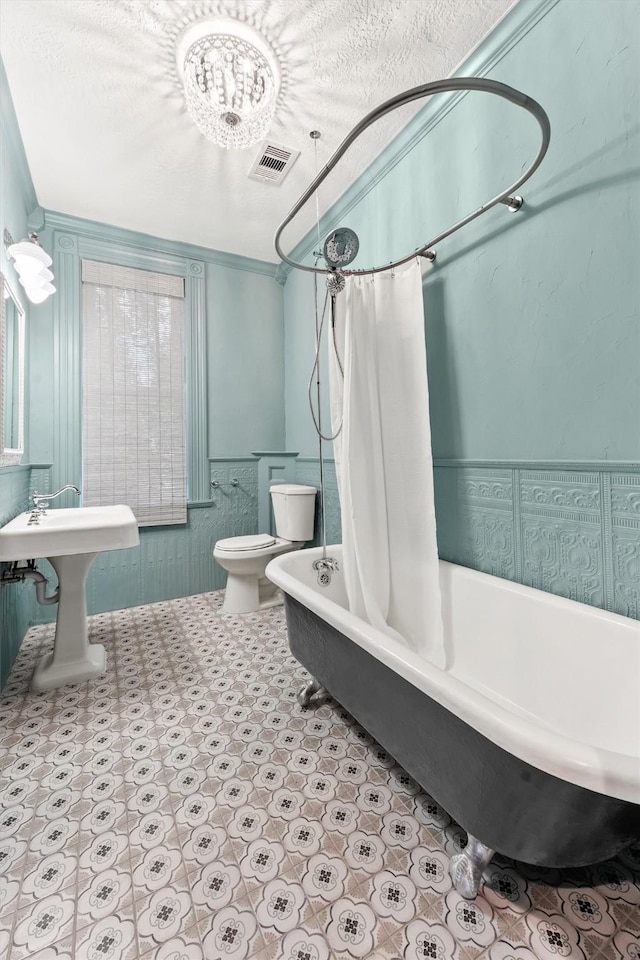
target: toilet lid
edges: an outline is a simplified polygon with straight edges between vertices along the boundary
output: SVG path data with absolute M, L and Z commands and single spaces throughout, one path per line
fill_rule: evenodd
M 236 551 L 246 551 L 269 547 L 276 543 L 276 539 L 270 535 L 261 534 L 257 535 L 250 535 L 228 538 L 218 541 L 217 546 L 222 549 Z

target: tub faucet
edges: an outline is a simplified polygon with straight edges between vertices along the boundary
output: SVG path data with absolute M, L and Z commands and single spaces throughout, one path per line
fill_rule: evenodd
M 339 570 L 339 563 L 335 558 L 324 556 L 320 559 L 316 560 L 313 564 L 313 568 L 318 574 L 318 582 L 320 586 L 327 587 L 331 582 L 332 574 Z
M 35 490 L 32 496 L 33 506 L 28 523 L 33 524 L 39 523 L 41 517 L 46 515 L 46 511 L 49 506 L 49 501 L 56 498 L 68 490 L 73 490 L 79 496 L 81 496 L 81 490 L 74 485 L 69 484 L 52 494 L 46 494 L 40 495 Z

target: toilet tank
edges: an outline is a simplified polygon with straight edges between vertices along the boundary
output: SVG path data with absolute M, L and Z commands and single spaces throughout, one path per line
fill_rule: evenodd
M 313 539 L 314 533 L 314 523 L 316 488 L 312 486 L 285 483 L 275 485 L 270 488 L 277 536 L 290 541 L 308 541 Z

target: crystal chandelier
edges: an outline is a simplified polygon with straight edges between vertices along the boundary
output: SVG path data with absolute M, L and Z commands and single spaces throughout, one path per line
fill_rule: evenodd
M 228 18 L 198 21 L 186 29 L 179 39 L 176 48 L 177 68 L 183 83 L 187 108 L 196 125 L 206 138 L 225 148 L 246 148 L 263 139 L 273 118 L 280 85 L 280 73 L 276 57 L 268 44 L 258 31 L 247 24 Z

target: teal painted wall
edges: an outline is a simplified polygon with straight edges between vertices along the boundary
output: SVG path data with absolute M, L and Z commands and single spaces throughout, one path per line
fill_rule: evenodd
M 211 263 L 207 269 L 207 300 L 209 369 L 209 449 L 212 456 L 244 456 L 252 450 L 280 450 L 284 443 L 284 337 L 282 288 L 271 276 L 226 268 Z
M 0 238 L 8 230 L 14 240 L 18 241 L 26 237 L 28 213 L 36 204 L 35 195 L 3 66 L 0 59 Z M 13 585 L 0 588 L 0 689 L 4 683 L 32 617 L 35 605 L 33 587 Z M 0 525 L 6 523 L 24 509 L 28 500 L 30 473 L 29 467 L 0 467 Z M 4 243 L 0 243 L 0 269 L 23 306 L 27 315 L 27 339 L 30 332 L 29 320 L 38 308 L 29 309 L 11 262 L 7 258 Z M 0 564 L 0 569 L 6 568 L 6 564 Z
M 514 216 L 499 206 L 438 245 L 438 261 L 423 281 L 439 548 L 445 558 L 638 618 L 640 599 L 640 270 L 640 126 L 637 109 L 640 91 L 640 20 L 636 0 L 593 0 L 578 5 L 571 0 L 520 2 L 460 69 L 459 75 L 481 75 L 510 84 L 538 100 L 550 116 L 551 148 L 539 169 L 522 188 L 526 206 Z M 538 148 L 537 125 L 528 115 L 488 94 L 471 94 L 446 101 L 433 99 L 323 218 L 322 235 L 338 223 L 355 229 L 361 239 L 357 267 L 385 263 L 418 247 L 515 180 Z M 292 270 L 285 288 L 285 406 L 287 446 L 310 458 L 317 457 L 317 442 L 306 404 L 307 381 L 313 360 L 313 293 L 309 277 Z M 308 262 L 317 244 L 313 230 L 295 249 Z
M 188 428 L 190 441 L 197 449 L 190 479 L 200 470 L 204 479 L 196 496 L 193 482 L 190 498 L 200 500 L 206 491 L 203 471 L 210 456 L 245 456 L 255 449 L 281 449 L 284 439 L 283 390 L 283 321 L 282 286 L 275 281 L 275 266 L 182 243 L 176 243 L 48 211 L 41 211 L 44 224 L 40 231 L 42 243 L 53 254 L 59 293 L 44 306 L 32 348 L 32 362 L 34 373 L 29 387 L 33 424 L 30 459 L 54 463 L 54 482 L 77 482 L 81 463 L 80 434 L 80 259 L 87 256 L 185 276 L 187 329 L 191 318 L 191 333 L 187 335 L 187 388 L 189 392 L 194 375 L 202 379 L 192 398 Z
M 313 427 L 308 400 L 308 383 L 314 361 L 315 341 L 314 281 L 312 275 L 294 269 L 288 276 L 284 291 L 285 339 L 284 351 L 285 361 L 284 389 L 286 445 L 288 449 L 295 450 L 305 457 L 318 457 L 318 441 Z M 320 356 L 321 370 L 324 374 L 324 387 L 322 409 L 322 418 L 325 425 L 329 424 L 326 353 L 326 338 L 323 337 Z M 318 301 L 321 310 L 324 297 L 324 279 L 320 277 L 318 283 Z M 332 455 L 330 444 L 325 453 Z
M 52 252 L 58 291 L 32 345 L 32 369 L 39 371 L 30 384 L 33 421 L 30 456 L 39 460 L 49 459 L 53 466 L 45 485 L 54 489 L 68 482 L 81 485 L 81 356 L 80 261 L 86 256 L 185 276 L 186 381 L 187 401 L 187 459 L 189 486 L 188 523 L 184 526 L 140 529 L 141 547 L 98 557 L 89 576 L 87 594 L 90 613 L 220 588 L 225 576 L 212 559 L 213 545 L 221 537 L 257 532 L 256 460 L 251 455 L 252 449 L 280 449 L 284 439 L 282 286 L 276 281 L 274 265 L 147 236 L 43 210 L 42 242 Z M 241 470 L 242 484 L 237 488 L 211 491 L 213 462 L 219 471 Z M 38 619 L 51 619 L 51 610 L 38 610 Z
M 640 459 L 640 325 L 637 318 L 640 299 L 640 210 L 639 169 L 640 19 L 636 0 L 591 0 L 587 3 L 560 0 L 556 4 L 520 3 L 458 73 L 481 73 L 514 86 L 538 100 L 549 113 L 552 133 L 549 151 L 537 173 L 522 187 L 526 206 L 515 216 L 499 206 L 440 244 L 437 263 L 424 282 L 433 443 L 435 457 L 485 459 Z M 355 266 L 379 264 L 412 250 L 511 183 L 534 153 L 538 141 L 537 124 L 526 113 L 488 94 L 467 94 L 421 139 L 438 106 L 434 97 L 393 145 L 370 167 L 325 220 L 338 221 L 357 230 L 362 248 Z M 289 274 L 285 296 L 287 444 L 310 456 L 316 452 L 311 421 L 300 416 L 314 331 L 308 317 L 311 300 L 305 278 Z M 536 9 L 545 16 L 524 23 Z M 314 247 L 313 235 L 297 249 Z
M 28 166 L 3 63 L 0 58 L 0 236 L 4 235 L 6 228 L 16 242 L 27 237 L 27 216 L 36 205 L 36 196 Z M 17 281 L 17 276 L 7 256 L 4 243 L 0 243 L 0 269 L 7 278 L 21 303 L 26 307 L 27 302 Z

